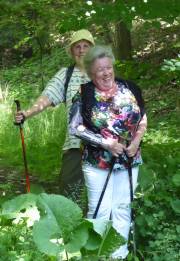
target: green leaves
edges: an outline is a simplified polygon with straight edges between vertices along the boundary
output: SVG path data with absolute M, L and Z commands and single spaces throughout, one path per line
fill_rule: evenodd
M 38 203 L 41 207 L 43 211 L 47 218 L 53 217 L 58 226 L 60 231 L 65 239 L 69 237 L 71 232 L 79 225 L 82 220 L 82 212 L 78 205 L 64 197 L 59 195 L 55 195 L 53 194 L 49 195 L 44 193 L 40 195 Z
M 164 63 L 162 67 L 163 72 L 164 71 L 168 71 L 173 72 L 178 71 L 176 72 L 180 71 L 180 55 L 177 55 L 179 56 L 175 59 L 170 59 L 168 60 L 166 59 L 165 58 Z
M 171 203 L 171 205 L 174 211 L 178 214 L 180 214 L 180 200 L 178 199 L 174 200 L 172 200 Z
M 64 251 L 64 246 L 58 243 L 58 238 L 60 238 L 60 232 L 58 235 L 59 229 L 59 228 L 54 218 L 52 217 L 44 217 L 46 218 L 42 218 L 39 222 L 35 223 L 35 224 L 33 228 L 33 238 L 36 245 L 39 250 L 44 253 L 55 256 L 62 251 Z M 51 241 L 54 237 L 54 241 L 53 242 Z M 57 239 L 57 235 L 59 236 Z
M 69 253 L 73 254 L 79 252 L 85 258 L 92 257 L 108 256 L 120 245 L 125 242 L 112 226 L 112 221 L 83 219 L 81 210 L 75 203 L 60 195 L 50 195 L 43 193 L 38 195 L 32 194 L 21 195 L 3 204 L 1 216 L 11 219 L 21 217 L 21 223 L 23 218 L 27 219 L 30 215 L 34 215 L 34 212 L 28 210 L 35 208 L 39 214 L 38 218 L 34 219 L 32 232 L 34 241 L 38 249 L 42 252 L 50 256 L 56 256 L 63 253 L 65 250 Z
M 142 166 L 141 166 L 140 170 L 139 179 L 139 183 L 142 189 L 145 190 L 151 187 L 153 183 L 154 177 L 154 175 L 152 169 L 150 169 L 146 166 L 148 165 L 144 165 Z
M 3 204 L 2 209 L 1 215 L 7 217 L 5 218 L 11 219 L 19 217 L 25 217 L 25 210 L 31 209 L 32 208 L 36 206 L 36 203 L 37 199 L 36 195 L 29 193 L 27 194 L 21 195 L 13 199 L 8 201 Z
M 111 225 L 110 223 L 107 223 L 105 233 L 104 231 L 103 239 L 99 248 L 98 252 L 98 256 L 105 255 L 109 255 L 107 254 L 111 253 L 117 249 L 117 245 L 119 246 L 126 242 L 125 241 L 119 234 L 118 236 L 118 234 L 115 230 Z
M 70 241 L 65 247 L 68 252 L 71 253 L 79 251 L 82 247 L 84 247 L 87 242 L 89 235 L 88 226 L 86 222 L 82 222 L 73 233 Z
M 82 218 L 82 211 L 76 204 L 62 196 L 56 195 L 48 195 L 44 193 L 37 195 L 28 193 L 30 194 L 21 195 L 11 200 L 4 203 L 2 209 L 2 213 L 1 215 L 7 218 L 12 219 L 16 218 L 17 222 L 23 218 L 29 218 L 33 219 L 34 212 L 30 211 L 32 208 L 37 207 L 41 216 L 37 216 L 36 222 L 33 228 L 33 237 L 36 244 L 40 251 L 48 254 L 55 255 L 65 249 L 63 246 L 65 241 L 69 239 L 72 232 L 75 228 L 79 225 Z M 60 243 L 56 243 L 60 237 L 64 239 Z M 51 242 L 51 239 L 55 239 L 55 243 Z
M 64 245 L 69 239 L 73 230 L 79 225 L 82 218 L 82 212 L 80 208 L 74 203 L 66 198 L 62 196 L 57 195 L 53 195 L 41 194 L 38 199 L 37 205 L 38 204 L 41 210 L 41 215 L 42 217 L 38 223 L 37 221 L 33 229 L 33 236 L 34 240 L 40 251 L 41 251 L 47 254 L 56 256 L 60 252 L 64 251 Z M 53 243 L 52 241 L 53 238 Z
M 146 261 L 168 261 L 170 260 L 175 261 L 179 261 L 180 255 L 179 249 L 180 249 L 179 231 L 179 226 L 172 223 L 173 224 L 162 223 L 158 228 L 157 226 L 156 237 L 154 240 L 150 240 L 149 243 L 148 250 L 149 248 L 149 257 Z
M 180 173 L 175 174 L 172 178 L 172 180 L 174 184 L 176 187 L 180 187 Z

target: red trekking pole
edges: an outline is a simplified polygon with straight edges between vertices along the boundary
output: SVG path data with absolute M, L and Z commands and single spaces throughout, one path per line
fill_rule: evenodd
M 30 181 L 28 171 L 27 161 L 26 156 L 26 152 L 24 138 L 23 127 L 23 123 L 15 123 L 15 125 L 19 125 L 21 139 L 22 145 L 22 149 L 24 164 L 25 169 L 26 185 L 26 189 L 29 194 L 30 191 Z M 19 100 L 15 100 L 15 101 L 17 108 L 17 112 L 21 110 L 20 105 L 20 104 Z

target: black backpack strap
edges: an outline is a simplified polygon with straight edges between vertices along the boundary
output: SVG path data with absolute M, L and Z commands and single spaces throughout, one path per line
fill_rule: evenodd
M 99 129 L 96 127 L 94 125 L 91 120 L 92 109 L 96 102 L 95 97 L 95 87 L 92 81 L 89 82 L 81 85 L 81 90 L 82 108 L 82 112 L 83 122 L 86 127 L 96 133 L 99 133 Z
M 75 64 L 74 64 L 72 65 L 71 65 L 67 68 L 66 73 L 65 81 L 64 86 L 64 98 L 66 104 L 66 96 L 69 82 L 71 78 L 72 74 L 74 70 Z
M 137 85 L 130 81 L 126 81 L 126 83 L 128 86 L 128 87 L 135 97 L 137 101 L 137 103 L 140 108 L 141 117 L 143 117 L 145 113 L 145 106 L 144 101 L 143 99 L 141 90 Z

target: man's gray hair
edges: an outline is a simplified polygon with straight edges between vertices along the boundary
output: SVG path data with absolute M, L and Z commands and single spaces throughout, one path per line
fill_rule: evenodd
M 102 45 L 95 45 L 97 46 L 92 47 L 87 53 L 84 58 L 84 63 L 85 69 L 89 77 L 91 77 L 91 72 L 92 66 L 96 59 L 102 58 L 106 58 L 104 57 L 110 58 L 113 64 L 115 63 L 115 58 L 112 51 L 111 47 Z

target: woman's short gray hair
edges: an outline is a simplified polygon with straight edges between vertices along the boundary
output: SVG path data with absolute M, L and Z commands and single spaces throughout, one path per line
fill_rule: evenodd
M 115 63 L 115 58 L 112 51 L 111 47 L 107 46 L 97 45 L 93 47 L 87 52 L 87 53 L 84 58 L 84 63 L 85 69 L 89 77 L 91 77 L 91 72 L 92 66 L 96 59 L 103 58 L 105 57 L 110 58 L 113 64 Z

